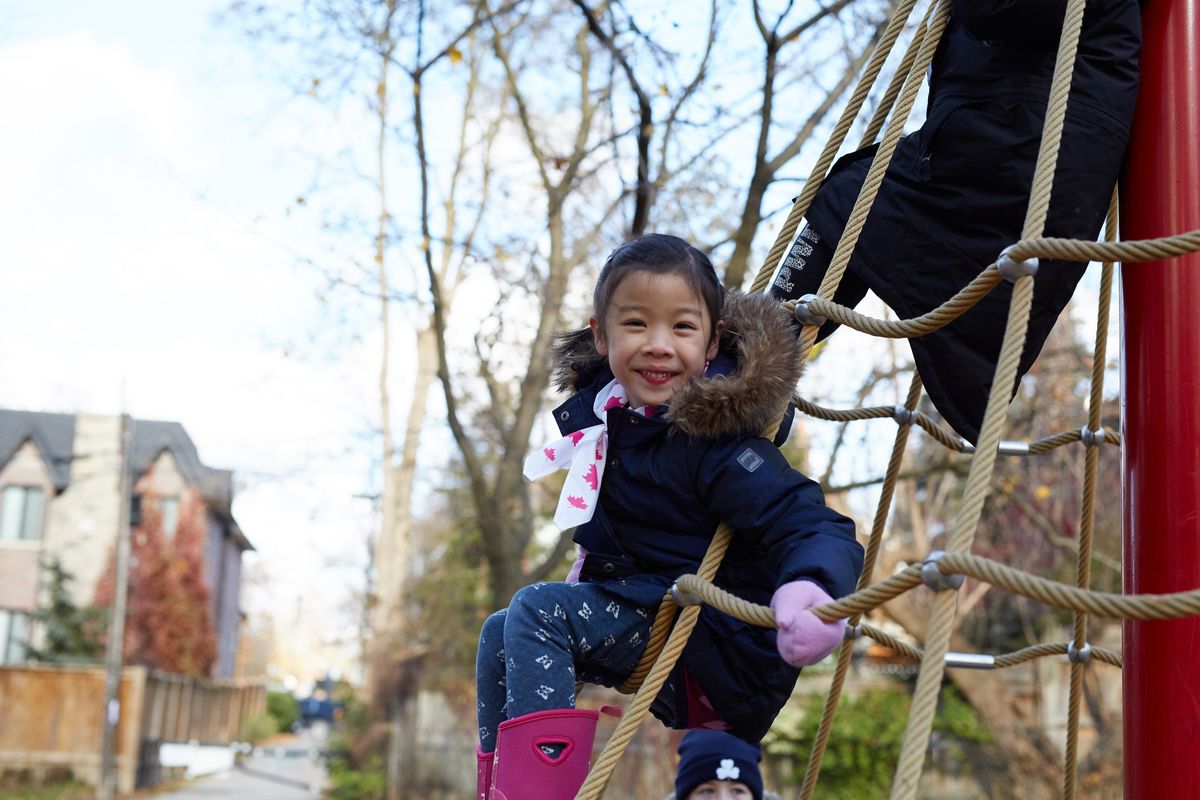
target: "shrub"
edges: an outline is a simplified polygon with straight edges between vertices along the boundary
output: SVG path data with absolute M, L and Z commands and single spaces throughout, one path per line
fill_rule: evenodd
M 252 743 L 257 743 L 273 735 L 279 731 L 275 717 L 269 713 L 264 713 L 244 719 L 239 732 L 239 738 L 244 741 Z
M 384 800 L 387 783 L 382 759 L 375 755 L 364 763 L 353 766 L 346 751 L 338 752 L 335 748 L 328 760 L 328 772 L 329 784 L 325 795 L 328 800 Z
M 275 720 L 279 731 L 291 731 L 299 718 L 299 707 L 295 698 L 290 692 L 269 692 L 267 696 L 267 711 Z
M 912 697 L 907 692 L 873 690 L 856 697 L 842 697 L 828 745 L 823 757 L 818 787 L 820 797 L 832 800 L 867 800 L 887 797 L 898 760 Z M 781 757 L 788 764 L 787 779 L 792 786 L 800 783 L 824 708 L 824 694 L 807 696 L 798 712 L 785 709 L 764 741 L 764 748 L 771 755 Z M 943 691 L 939 709 L 933 723 L 934 743 L 942 761 L 958 761 L 966 744 L 989 742 L 991 736 L 978 720 L 972 707 L 950 686 Z

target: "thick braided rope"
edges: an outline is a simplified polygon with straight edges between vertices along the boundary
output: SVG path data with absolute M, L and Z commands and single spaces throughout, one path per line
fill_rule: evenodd
M 886 320 L 862 314 L 851 308 L 820 296 L 811 300 L 807 306 L 813 314 L 880 338 L 912 338 L 926 335 L 942 328 L 972 308 L 1000 282 L 1001 277 L 994 262 L 954 296 L 929 312 L 913 318 L 898 320 Z M 1016 260 L 1024 260 L 1031 257 L 1075 261 L 1122 261 L 1126 262 L 1162 260 L 1200 251 L 1200 229 L 1172 236 L 1146 240 L 1094 242 L 1070 239 L 1040 237 L 1022 240 L 1013 245 L 1008 254 Z M 791 300 L 783 305 L 793 311 L 795 303 Z
M 860 421 L 896 417 L 895 406 L 876 406 L 846 409 L 829 409 L 797 396 L 792 399 L 798 410 L 814 418 L 836 422 Z M 927 415 L 922 412 L 914 412 L 914 422 L 944 446 L 956 452 L 974 452 L 974 448 L 955 434 L 942 428 Z M 1081 441 L 1081 430 L 1070 430 L 1051 435 L 1025 445 L 1028 455 L 1041 455 L 1059 447 Z M 1103 431 L 1102 442 L 1120 447 L 1120 435 L 1113 431 Z M 1020 442 L 1004 442 L 1003 445 L 1015 448 Z
M 923 82 L 925 72 L 931 62 L 949 18 L 949 1 L 940 0 L 929 7 L 924 24 L 928 30 L 921 38 L 919 49 L 896 105 L 849 216 L 817 293 L 819 297 L 830 298 L 834 295 L 848 267 L 851 255 L 862 233 L 868 214 L 883 184 L 883 179 L 903 132 L 903 128 Z M 815 343 L 819 325 L 805 325 L 801 334 L 801 352 L 809 352 Z
M 678 660 L 697 621 L 700 610 L 700 606 L 689 606 L 682 611 L 661 652 L 643 683 L 625 710 L 620 721 L 576 796 L 578 800 L 597 800 L 602 797 L 616 765 Z M 723 521 L 719 526 L 699 567 L 699 574 L 706 583 L 711 581 L 718 569 L 732 539 L 732 528 Z
M 1102 264 L 1101 287 L 1098 305 L 1095 342 L 1093 352 L 1087 428 L 1092 431 L 1100 429 L 1106 359 L 1106 350 L 1113 271 L 1114 265 L 1110 260 Z M 1085 589 L 1090 586 L 1092 553 L 1094 536 L 1094 515 L 1100 447 L 1086 447 L 1083 493 L 1082 491 L 1078 559 L 1076 567 L 1076 586 Z M 1078 659 L 1071 662 L 1069 693 L 1067 738 L 1064 763 L 1064 800 L 1074 800 L 1076 796 L 1078 753 L 1078 739 L 1084 663 Z M 1087 615 L 1076 611 L 1073 627 L 1073 645 L 1078 652 L 1087 644 Z M 1115 241 L 1117 225 L 1117 196 L 1114 190 L 1106 218 L 1106 240 Z
M 1176 618 L 1200 613 L 1200 589 L 1166 594 L 1129 595 L 1082 589 L 1025 573 L 983 557 L 962 553 L 946 553 L 938 562 L 940 571 L 947 574 L 962 573 L 1014 593 L 1064 609 L 1085 612 L 1105 618 L 1147 620 Z
M 966 452 L 970 446 L 960 436 L 944 429 L 938 425 L 926 414 L 919 412 L 915 420 L 916 424 L 937 441 L 948 449 L 959 452 Z
M 922 584 L 921 565 L 917 564 L 903 569 L 883 581 L 873 584 L 828 604 L 814 607 L 812 612 L 825 622 L 832 622 L 874 609 L 909 590 Z M 733 595 L 693 574 L 685 574 L 675 581 L 679 589 L 720 610 L 743 621 L 763 627 L 775 627 L 774 618 L 768 607 L 760 606 Z
M 1013 592 L 1049 602 L 1051 598 L 1060 600 L 1060 607 L 1071 608 L 1076 604 L 1095 603 L 1097 608 L 1104 608 L 1116 598 L 1136 600 L 1132 606 L 1134 618 L 1163 618 L 1160 611 L 1152 606 L 1161 599 L 1174 604 L 1175 616 L 1186 616 L 1192 613 L 1200 613 L 1200 592 L 1181 593 L 1182 597 L 1174 595 L 1135 596 L 1089 592 L 1067 596 L 1065 600 L 1057 597 L 1054 589 L 1044 585 L 1051 584 L 1070 590 L 1078 588 L 1039 579 L 1027 590 Z M 749 602 L 693 575 L 685 575 L 678 580 L 680 588 L 727 614 L 748 623 L 770 628 L 776 627 L 771 608 Z M 1008 668 L 1042 657 L 1068 654 L 1068 642 L 1035 645 L 994 657 L 994 669 Z M 858 594 L 842 600 L 852 600 L 853 612 L 837 611 L 838 603 L 828 604 L 812 609 L 817 616 L 828 621 L 855 616 L 860 608 L 873 608 L 920 584 L 919 567 L 912 567 L 917 574 L 917 580 L 908 588 L 900 587 L 881 602 L 876 598 L 862 603 Z M 897 651 L 902 655 L 915 661 L 925 660 L 925 653 L 867 624 L 860 623 L 856 626 L 861 633 Z M 1123 666 L 1120 655 L 1108 649 L 1094 646 L 1092 650 L 1093 658 L 1117 667 Z M 960 573 L 977 577 L 987 575 L 989 570 L 979 564 L 988 560 L 975 556 L 968 556 L 971 560 Z M 1017 576 L 1031 577 L 1016 570 L 1011 571 Z M 943 565 L 950 556 L 943 556 Z
M 1010 255 L 1014 260 L 1024 260 L 1030 257 L 1049 258 L 1076 261 L 1109 261 L 1132 262 L 1164 260 L 1200 251 L 1200 229 L 1171 236 L 1144 240 L 1092 242 L 1080 240 L 1049 237 L 1025 237 L 1013 246 Z
M 1065 610 L 1079 611 L 1110 619 L 1161 620 L 1200 614 L 1200 588 L 1174 593 L 1131 595 L 1085 589 L 1029 574 L 978 555 L 946 552 L 937 561 L 938 570 L 945 575 L 961 574 L 987 583 L 1003 590 Z M 913 564 L 884 581 L 828 604 L 812 607 L 812 612 L 823 621 L 831 622 L 876 608 L 922 583 L 920 564 Z M 775 625 L 771 608 L 752 603 L 736 596 L 695 575 L 680 576 L 677 582 L 679 588 L 726 613 L 748 623 L 770 628 Z
M 817 315 L 880 338 L 914 338 L 939 330 L 972 308 L 997 285 L 1002 278 L 994 262 L 954 296 L 926 314 L 904 320 L 884 320 L 864 315 L 848 307 L 823 298 L 816 298 L 809 302 L 809 310 Z M 794 308 L 794 303 L 786 304 Z
M 793 401 L 799 410 L 810 416 L 828 421 L 839 422 L 857 421 L 873 419 L 889 418 L 893 416 L 895 409 L 891 406 L 877 406 L 839 410 L 825 408 L 800 397 L 794 397 Z
M 862 589 L 871 581 L 887 522 L 912 423 L 898 424 L 889 462 L 864 556 L 863 568 L 858 580 L 857 588 Z M 810 752 L 800 793 L 801 800 L 811 800 L 815 791 L 822 759 L 827 746 L 853 650 L 853 643 L 844 643 L 840 649 L 834 678 L 828 694 L 814 743 Z M 922 386 L 919 376 L 914 372 L 904 405 L 910 413 L 910 419 L 919 402 Z M 848 619 L 850 627 L 860 624 L 861 615 L 855 614 Z
M 1025 596 L 1067 609 L 1080 608 L 1105 609 L 1108 616 L 1121 616 L 1113 607 L 1114 602 L 1133 619 L 1161 619 L 1200 613 L 1200 590 L 1172 595 L 1152 595 L 1136 596 L 1091 592 L 1029 575 L 977 556 L 962 556 L 966 561 L 954 561 L 948 553 L 939 563 L 946 566 L 948 560 L 957 567 L 949 574 L 969 575 Z M 695 575 L 683 575 L 676 581 L 681 590 L 739 620 L 761 627 L 773 629 L 777 626 L 772 608 L 750 602 Z M 871 595 L 869 587 L 837 602 L 812 608 L 814 614 L 825 621 L 854 617 L 922 584 L 919 566 L 913 566 L 900 575 L 912 572 L 914 579 L 897 581 L 884 593 Z M 996 668 L 1014 666 L 1037 657 L 1067 654 L 1067 644 L 1040 644 L 1009 654 L 996 657 Z M 859 623 L 861 632 L 915 660 L 923 660 L 925 653 L 868 625 Z M 1100 660 L 1121 667 L 1120 657 L 1110 651 L 1102 651 L 1106 653 Z M 1167 604 L 1163 609 L 1155 606 L 1160 600 Z M 992 569 L 1008 570 L 998 575 Z M 1094 654 L 1104 648 L 1093 648 Z
M 1055 644 L 1040 644 L 1025 648 L 1016 652 L 995 657 L 995 665 L 997 669 L 1012 667 L 1038 658 L 1052 656 L 1067 655 L 1069 651 L 1069 646 L 1066 642 Z M 1119 668 L 1123 667 L 1121 655 L 1104 647 L 1092 646 L 1092 657 L 1099 661 Z
M 947 548 L 949 555 L 971 550 L 985 499 L 989 493 L 998 444 L 1002 434 L 1006 409 L 1026 336 L 1033 293 L 1033 277 L 1025 276 L 1016 279 L 1003 343 L 988 400 L 976 455 L 972 460 L 960 511 Z M 954 622 L 957 597 L 954 591 L 941 591 L 935 598 L 926 640 L 926 657 L 920 670 L 891 793 L 892 800 L 913 800 L 916 795 L 944 671 L 944 660 Z M 1044 229 L 1067 103 L 1085 8 L 1085 0 L 1069 0 L 1049 97 L 1046 116 L 1022 238 L 1040 236 Z
M 922 41 L 928 30 L 928 11 L 927 16 L 918 24 L 905 53 L 889 81 L 888 86 L 873 114 L 858 144 L 858 149 L 862 149 L 874 143 L 879 136 L 888 117 L 894 108 L 905 81 L 911 72 L 913 63 L 920 50 Z M 776 265 L 768 260 L 764 265 L 770 275 Z M 807 204 L 803 210 L 807 211 Z
M 764 291 L 774 268 L 793 238 L 800 222 L 820 187 L 828 170 L 859 112 L 907 20 L 916 4 L 916 0 L 900 0 L 858 83 L 800 193 L 793 205 L 749 291 L 753 293 Z
M 659 655 L 667 639 L 679 608 L 670 595 L 666 595 L 661 602 L 652 627 L 645 650 L 631 674 L 616 688 L 620 693 L 631 694 L 639 689 Z
M 1066 655 L 1069 651 L 1069 645 L 1065 643 L 1050 643 L 1033 645 L 1011 653 L 994 656 L 992 669 L 1002 669 L 1014 667 L 1039 658 Z M 910 646 L 879 630 L 867 625 L 859 625 L 862 633 L 914 661 L 922 660 L 924 655 L 920 649 Z M 1101 662 L 1122 668 L 1122 657 L 1113 651 L 1093 645 L 1092 657 Z
M 859 623 L 858 628 L 862 634 L 884 645 L 912 661 L 920 661 L 923 655 L 922 651 L 918 648 L 901 641 L 881 630 L 864 623 Z
M 1081 432 L 1077 430 L 1064 432 L 1030 443 L 1029 448 L 1030 455 L 1040 455 L 1067 444 L 1081 441 Z

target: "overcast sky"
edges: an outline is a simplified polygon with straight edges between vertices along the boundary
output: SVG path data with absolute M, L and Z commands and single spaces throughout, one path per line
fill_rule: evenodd
M 270 605 L 285 621 L 299 599 L 320 586 L 320 600 L 304 613 L 328 617 L 320 627 L 331 637 L 347 620 L 334 612 L 360 577 L 372 508 L 356 495 L 372 490 L 370 428 L 375 422 L 375 344 L 340 332 L 330 309 L 319 302 L 324 280 L 294 256 L 319 247 L 285 211 L 311 179 L 313 135 L 286 89 L 264 78 L 267 72 L 235 31 L 211 24 L 220 0 L 81 2 L 0 0 L 0 217 L 4 222 L 0 245 L 0 406 L 38 411 L 119 413 L 182 422 L 209 466 L 236 470 L 239 487 L 234 513 L 257 549 L 246 564 L 270 575 L 270 592 L 250 587 L 242 602 L 251 611 Z M 403 340 L 396 349 L 402 367 Z

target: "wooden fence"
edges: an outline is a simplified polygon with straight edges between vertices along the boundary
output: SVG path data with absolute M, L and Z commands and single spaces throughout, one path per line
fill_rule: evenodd
M 105 675 L 100 667 L 0 666 L 0 772 L 28 771 L 34 779 L 53 771 L 69 770 L 79 780 L 98 785 L 100 775 Z M 158 746 L 164 742 L 194 742 L 221 746 L 236 741 L 243 721 L 266 710 L 266 690 L 261 681 L 206 681 L 129 666 L 123 672 L 119 695 L 121 712 L 116 735 L 118 791 L 126 792 L 158 782 Z

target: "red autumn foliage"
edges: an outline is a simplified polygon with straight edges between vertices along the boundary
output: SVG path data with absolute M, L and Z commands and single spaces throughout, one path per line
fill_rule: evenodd
M 131 553 L 124 649 L 124 662 L 197 677 L 208 676 L 216 658 L 216 637 L 210 613 L 209 591 L 204 578 L 203 557 L 206 528 L 205 506 L 193 490 L 180 497 L 178 523 L 173 539 L 168 539 L 163 531 L 161 514 L 153 502 L 144 504 L 141 523 L 131 531 Z M 115 549 L 96 590 L 96 604 L 111 607 L 115 585 Z

